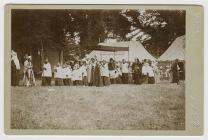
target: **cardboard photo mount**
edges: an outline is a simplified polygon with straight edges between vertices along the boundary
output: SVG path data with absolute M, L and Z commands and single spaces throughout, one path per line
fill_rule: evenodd
M 5 6 L 5 32 L 4 30 L 5 43 L 4 48 L 5 46 L 5 75 L 4 79 L 5 87 L 5 94 L 4 92 L 5 100 L 5 112 L 4 116 L 5 126 L 5 133 L 9 135 L 152 135 L 150 136 L 165 135 L 177 136 L 182 135 L 190 135 L 194 136 L 203 135 L 204 127 L 204 61 L 204 11 L 203 6 L 199 5 L 136 5 L 138 4 L 132 5 L 27 5 L 9 4 Z M 186 57 L 186 61 L 185 65 L 186 69 L 185 92 L 185 130 L 55 130 L 57 129 L 51 130 L 44 130 L 14 129 L 10 129 L 11 107 L 10 99 L 11 91 L 11 85 L 10 87 L 11 80 L 11 76 L 10 72 L 11 70 L 10 63 L 11 41 L 11 9 L 146 9 L 169 10 L 186 10 Z

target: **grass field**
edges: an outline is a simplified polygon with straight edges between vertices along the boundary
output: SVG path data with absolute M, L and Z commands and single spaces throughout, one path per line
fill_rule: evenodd
M 12 87 L 11 102 L 11 128 L 16 129 L 76 129 L 95 130 L 99 129 L 112 130 L 153 130 L 157 129 L 162 130 L 185 130 L 185 88 L 184 84 L 179 85 L 166 83 L 163 84 L 149 85 L 112 85 L 108 87 L 53 87 L 43 87 L 39 86 L 33 87 Z

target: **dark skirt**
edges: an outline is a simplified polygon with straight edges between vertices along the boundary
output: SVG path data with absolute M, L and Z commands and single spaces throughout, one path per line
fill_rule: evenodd
M 128 84 L 133 84 L 133 78 L 132 73 L 128 73 Z
M 72 83 L 74 84 L 72 85 L 79 86 L 83 85 L 83 81 L 81 80 L 76 80 Z
M 148 84 L 148 76 L 147 75 L 143 75 L 142 78 L 141 83 L 144 84 Z
M 116 84 L 116 79 L 115 78 L 111 78 L 110 80 L 110 84 Z
M 63 79 L 59 78 L 56 78 L 55 81 L 55 86 L 62 86 L 63 84 Z
M 172 79 L 172 83 L 179 83 L 179 72 L 177 71 L 173 71 L 173 72 L 172 76 L 173 75 Z
M 141 74 L 137 72 L 135 73 L 133 73 L 133 78 L 134 84 L 140 84 L 141 82 L 141 75 L 140 77 Z
M 122 77 L 120 76 L 116 78 L 116 84 L 122 84 Z
M 83 84 L 84 86 L 88 86 L 88 81 L 87 76 L 84 76 L 83 79 Z
M 19 86 L 19 70 L 13 69 L 11 71 L 11 85 L 14 86 Z
M 66 86 L 72 86 L 73 84 L 71 79 L 67 78 L 68 79 L 63 79 L 63 84 Z
M 148 84 L 154 84 L 155 82 L 155 78 L 153 77 L 148 77 Z
M 103 85 L 105 86 L 109 86 L 110 85 L 110 81 L 109 77 L 103 76 L 102 77 Z
M 90 75 L 94 75 L 92 83 L 92 86 L 96 86 L 99 87 L 103 86 L 103 82 L 101 77 L 100 68 L 98 65 L 96 65 L 95 70 L 92 72 L 93 74 Z M 94 72 L 95 73 L 93 73 L 93 72 Z
M 51 77 L 42 77 L 42 86 L 51 86 Z
M 122 83 L 124 84 L 128 84 L 129 80 L 128 75 L 128 73 L 122 73 Z

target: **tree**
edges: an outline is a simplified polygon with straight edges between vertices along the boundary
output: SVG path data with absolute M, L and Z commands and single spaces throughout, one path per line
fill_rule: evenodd
M 185 11 L 181 10 L 126 10 L 122 13 L 131 23 L 131 25 L 137 29 L 140 29 L 145 33 L 141 35 L 150 35 L 146 41 L 144 37 L 144 40 L 138 37 L 138 38 L 143 44 L 149 52 L 151 52 L 154 56 L 158 57 L 159 56 L 169 47 L 173 40 L 177 37 L 185 34 Z
M 67 54 L 71 53 L 72 48 L 76 50 L 88 50 L 96 48 L 98 43 L 103 41 L 107 38 L 111 37 L 120 40 L 131 40 L 126 36 L 133 31 L 139 29 L 140 35 L 137 36 L 137 40 L 141 41 L 147 50 L 156 56 L 160 56 L 169 46 L 176 37 L 185 34 L 185 11 L 163 10 L 74 10 L 12 10 L 12 48 L 17 50 L 23 54 L 26 52 L 30 52 L 33 50 L 39 51 L 42 46 L 47 47 L 53 46 L 62 48 L 69 51 L 64 52 Z M 76 46 L 81 48 L 80 49 L 76 49 Z

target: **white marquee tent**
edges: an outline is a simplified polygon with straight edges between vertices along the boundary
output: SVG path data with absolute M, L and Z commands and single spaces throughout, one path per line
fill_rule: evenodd
M 139 41 L 122 41 L 122 42 L 104 43 L 100 43 L 97 45 L 101 47 L 100 48 L 99 50 L 94 50 L 85 57 L 90 58 L 96 56 L 99 61 L 102 60 L 110 61 L 109 60 L 111 57 L 117 61 L 121 61 L 123 59 L 127 60 L 128 61 L 134 61 L 134 59 L 138 58 L 139 60 L 148 59 L 152 60 L 156 60 L 143 46 Z
M 185 60 L 185 35 L 181 36 L 175 39 L 168 49 L 158 58 L 158 60 L 163 61 L 167 61 L 167 60 L 171 61 L 177 59 L 181 60 Z

